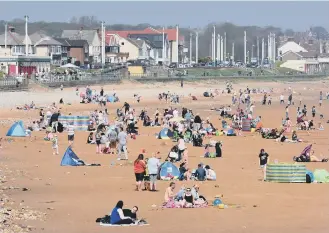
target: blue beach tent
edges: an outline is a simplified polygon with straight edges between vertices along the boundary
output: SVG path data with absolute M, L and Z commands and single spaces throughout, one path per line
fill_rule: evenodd
M 170 129 L 166 128 L 163 128 L 159 133 L 158 138 L 161 139 L 169 139 L 173 137 L 173 133 Z
M 173 163 L 169 162 L 165 162 L 161 165 L 159 175 L 161 180 L 174 179 L 178 179 L 180 174 L 180 172 L 179 170 Z
M 26 137 L 26 130 L 24 129 L 23 122 L 21 121 L 17 122 L 15 122 L 8 131 L 6 135 L 6 136 L 15 137 Z
M 61 162 L 61 166 L 79 166 L 81 165 L 81 161 L 78 157 L 73 151 L 71 147 L 68 147 L 64 154 L 64 155 Z

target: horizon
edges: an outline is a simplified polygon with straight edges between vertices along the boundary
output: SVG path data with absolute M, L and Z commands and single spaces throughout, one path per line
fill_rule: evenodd
M 98 20 L 105 21 L 106 25 L 122 24 L 131 25 L 145 24 L 167 26 L 173 26 L 177 24 L 181 27 L 188 28 L 203 28 L 212 23 L 231 23 L 240 26 L 277 27 L 283 30 L 290 29 L 297 31 L 305 31 L 313 26 L 320 26 L 329 31 L 329 15 L 326 10 L 329 9 L 329 2 L 160 2 L 155 2 L 1 2 L 2 8 L 6 9 L 1 15 L 1 20 L 10 21 L 17 19 L 24 19 L 24 15 L 28 14 L 30 22 L 68 22 L 72 17 L 91 16 L 96 16 Z M 72 8 L 76 8 L 79 3 L 78 10 L 80 14 L 71 14 Z M 53 12 L 60 12 L 60 14 L 49 14 L 49 8 Z M 99 4 L 103 4 L 101 8 L 97 8 Z M 113 11 L 108 9 L 116 9 Z

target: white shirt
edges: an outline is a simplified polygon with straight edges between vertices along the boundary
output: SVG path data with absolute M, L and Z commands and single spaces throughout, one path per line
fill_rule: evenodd
M 178 144 L 178 149 L 180 150 L 184 150 L 186 148 L 185 145 L 184 139 L 180 138 L 182 139 L 179 139 Z
M 173 113 L 174 118 L 178 117 L 178 113 L 179 114 L 177 110 L 174 110 Z
M 67 129 L 68 131 L 68 135 L 74 135 L 74 126 L 73 125 L 69 125 Z
M 284 100 L 284 96 L 282 95 L 280 95 L 280 100 Z

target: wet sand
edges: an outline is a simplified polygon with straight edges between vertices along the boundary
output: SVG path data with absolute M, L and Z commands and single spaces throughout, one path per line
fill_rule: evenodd
M 16 186 L 21 188 L 5 190 L 5 194 L 14 201 L 12 209 L 27 206 L 31 209 L 46 213 L 46 220 L 23 220 L 24 224 L 34 226 L 34 232 L 68 232 L 73 233 L 114 232 L 157 232 L 162 233 L 182 231 L 197 232 L 251 232 L 256 233 L 271 232 L 328 233 L 327 217 L 329 213 L 328 184 L 282 184 L 261 182 L 262 175 L 258 165 L 258 153 L 262 147 L 269 153 L 271 161 L 292 162 L 292 157 L 299 154 L 308 143 L 283 144 L 263 139 L 258 134 L 246 133 L 237 137 L 213 137 L 223 142 L 223 159 L 202 159 L 203 149 L 188 145 L 190 167 L 196 167 L 200 161 L 211 166 L 217 172 L 217 181 L 200 183 L 200 193 L 210 201 L 217 195 L 222 195 L 225 204 L 239 204 L 240 208 L 231 207 L 223 210 L 212 207 L 201 209 L 164 209 L 151 207 L 156 204 L 159 208 L 163 201 L 164 191 L 170 182 L 158 181 L 159 192 L 135 192 L 133 168 L 129 162 L 117 162 L 115 155 L 97 155 L 95 146 L 86 144 L 88 132 L 77 132 L 73 148 L 76 154 L 87 163 L 101 163 L 102 167 L 63 167 L 59 166 L 63 154 L 68 144 L 66 133 L 59 134 L 59 143 L 60 155 L 52 155 L 51 144 L 43 140 L 44 132 L 34 132 L 32 138 L 16 139 L 8 143 L 5 137 L 0 154 L 1 170 L 8 169 L 6 173 L 6 186 Z M 112 120 L 117 108 L 121 107 L 124 101 L 129 102 L 137 111 L 146 107 L 152 115 L 156 108 L 162 109 L 169 105 L 157 101 L 157 94 L 168 89 L 183 96 L 181 104 L 176 106 L 192 108 L 195 113 L 200 113 L 202 117 L 210 117 L 216 128 L 221 128 L 221 122 L 217 113 L 209 110 L 211 106 L 217 106 L 230 102 L 231 96 L 222 95 L 212 99 L 202 97 L 202 93 L 207 90 L 207 84 L 187 84 L 181 89 L 177 83 L 148 85 L 136 84 L 125 84 L 118 86 L 105 86 L 105 94 L 115 90 L 122 103 L 108 104 L 108 109 Z M 256 102 L 255 115 L 262 115 L 264 127 L 279 127 L 284 113 L 284 105 L 279 105 L 279 96 L 282 92 L 288 97 L 287 87 L 291 86 L 295 91 L 294 98 L 298 99 L 298 93 L 302 93 L 303 101 L 309 108 L 316 104 L 318 113 L 323 113 L 325 117 L 322 121 L 325 131 L 298 132 L 299 137 L 313 144 L 316 155 L 328 156 L 328 131 L 326 122 L 329 116 L 328 101 L 324 101 L 321 110 L 318 106 L 319 91 L 327 92 L 327 83 L 294 83 L 290 84 L 250 82 L 234 84 L 234 90 L 247 86 L 252 87 L 274 88 L 272 106 L 260 106 L 261 94 L 252 95 Z M 74 88 L 61 91 L 25 93 L 8 93 L 8 101 L 1 100 L 2 108 L 0 114 L 0 135 L 4 136 L 9 127 L 11 119 L 21 119 L 28 122 L 38 117 L 38 110 L 23 111 L 14 109 L 13 100 L 18 104 L 30 103 L 33 99 L 37 105 L 46 106 L 62 98 L 73 105 L 63 105 L 62 113 L 85 113 L 99 108 L 98 105 L 78 103 Z M 94 220 L 110 212 L 118 200 L 123 200 L 126 207 L 139 206 L 139 216 L 145 218 L 151 226 L 111 228 L 99 226 Z M 162 128 L 145 128 L 139 125 L 141 135 L 135 140 L 128 140 L 129 160 L 134 160 L 144 148 L 148 157 L 153 152 L 160 151 L 163 160 L 174 143 L 157 139 L 153 136 Z M 329 163 L 308 163 L 307 169 L 323 168 L 329 170 Z M 143 96 L 141 103 L 133 103 L 133 93 L 137 93 Z M 181 185 L 192 186 L 195 182 L 177 182 L 177 192 Z M 296 106 L 290 108 L 293 122 L 296 117 Z M 198 101 L 189 101 L 188 94 L 197 95 Z M 212 89 L 223 88 L 224 84 L 213 84 Z M 318 115 L 314 123 L 321 122 Z M 22 187 L 31 189 L 23 193 Z

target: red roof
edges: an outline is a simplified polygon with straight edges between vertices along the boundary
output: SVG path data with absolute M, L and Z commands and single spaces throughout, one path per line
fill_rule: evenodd
M 118 41 L 116 39 L 115 34 L 110 34 L 108 32 L 105 36 L 105 44 L 111 46 L 118 45 Z

